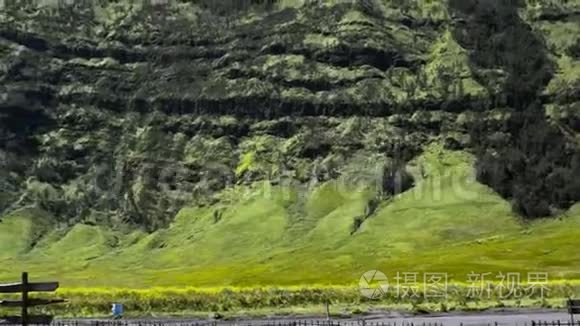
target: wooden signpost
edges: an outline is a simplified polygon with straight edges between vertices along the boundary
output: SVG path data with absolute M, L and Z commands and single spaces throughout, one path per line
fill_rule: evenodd
M 570 314 L 571 318 L 571 323 L 574 324 L 574 315 L 576 314 L 580 314 L 580 300 L 576 299 L 569 299 L 567 302 L 568 313 Z
M 46 305 L 65 302 L 65 300 L 55 299 L 56 300 L 34 299 L 29 299 L 28 292 L 54 292 L 60 285 L 56 282 L 34 283 L 28 281 L 28 273 L 24 272 L 20 283 L 8 284 L 0 284 L 0 293 L 21 293 L 21 300 L 0 300 L 0 307 L 7 307 L 12 308 L 17 307 L 21 307 L 21 316 L 8 316 L 0 317 L 0 324 L 42 325 L 46 325 L 52 323 L 52 316 L 44 315 L 28 315 L 28 308 L 34 306 Z

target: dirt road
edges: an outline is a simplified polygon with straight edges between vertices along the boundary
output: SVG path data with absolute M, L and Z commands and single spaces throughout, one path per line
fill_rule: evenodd
M 451 313 L 436 315 L 413 316 L 394 313 L 383 313 L 354 318 L 332 318 L 333 326 L 375 325 L 381 326 L 433 326 L 531 326 L 533 322 L 546 322 L 550 325 L 565 325 L 570 321 L 570 317 L 565 311 L 553 310 L 531 311 L 494 311 L 470 313 Z M 93 325 L 97 324 L 101 326 L 112 325 L 139 325 L 143 326 L 162 325 L 216 325 L 245 326 L 254 325 L 291 326 L 298 325 L 318 326 L 329 325 L 324 318 L 305 318 L 281 317 L 279 318 L 255 319 L 247 319 L 212 321 L 196 319 L 174 319 L 170 318 L 160 319 L 129 319 L 113 322 L 109 320 L 58 320 L 56 325 Z

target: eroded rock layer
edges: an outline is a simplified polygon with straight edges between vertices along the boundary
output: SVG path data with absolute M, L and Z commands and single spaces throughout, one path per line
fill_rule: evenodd
M 519 138 L 521 126 L 514 127 L 514 113 L 528 111 L 533 102 L 545 123 L 559 131 L 559 143 L 570 148 L 570 158 L 577 149 L 580 110 L 579 1 L 531 1 L 498 5 L 491 1 L 362 1 L 248 1 L 241 4 L 201 1 L 101 1 L 52 4 L 6 1 L 0 15 L 0 165 L 0 208 L 7 211 L 30 205 L 39 206 L 66 223 L 86 222 L 135 223 L 152 230 L 167 225 L 184 204 L 212 205 L 214 193 L 236 184 L 247 184 L 264 179 L 301 184 L 376 170 L 377 166 L 410 161 L 431 141 L 442 141 L 450 149 L 492 154 Z M 565 208 L 578 199 L 573 189 L 545 205 Z M 508 198 L 514 194 L 511 180 L 505 190 L 499 193 Z M 571 159 L 558 162 L 574 175 Z M 486 180 L 495 189 L 497 182 Z

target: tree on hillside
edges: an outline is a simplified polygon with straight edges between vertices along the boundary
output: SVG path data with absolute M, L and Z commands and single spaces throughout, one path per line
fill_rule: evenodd
M 486 75 L 476 73 L 482 69 L 501 70 L 508 75 L 502 86 L 502 92 L 496 96 L 506 99 L 494 98 L 492 102 L 508 106 L 513 109 L 506 124 L 507 143 L 495 144 L 489 135 L 497 131 L 482 120 L 475 121 L 471 137 L 479 142 L 477 169 L 478 180 L 494 189 L 503 197 L 512 201 L 513 210 L 525 217 L 534 218 L 552 215 L 559 209 L 567 209 L 574 203 L 580 200 L 580 186 L 577 180 L 580 153 L 576 144 L 570 143 L 560 129 L 546 120 L 544 107 L 538 98 L 553 74 L 553 64 L 549 59 L 548 52 L 544 43 L 518 15 L 518 1 L 472 0 L 450 0 L 450 7 L 464 18 L 465 23 L 456 29 L 454 35 L 460 44 L 471 51 L 472 69 L 483 85 L 494 88 L 499 81 L 495 79 L 486 79 Z

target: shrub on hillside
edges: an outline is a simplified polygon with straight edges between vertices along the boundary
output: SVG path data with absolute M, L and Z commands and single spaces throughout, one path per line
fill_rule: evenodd
M 512 141 L 509 145 L 498 148 L 488 149 L 485 154 L 481 155 L 477 163 L 477 175 L 478 181 L 491 187 L 505 198 L 511 199 L 514 211 L 526 217 L 533 218 L 549 216 L 559 209 L 567 209 L 580 200 L 580 169 L 580 153 L 557 128 L 551 125 L 545 119 L 538 117 L 528 117 L 523 123 L 512 135 Z
M 395 196 L 404 192 L 408 190 L 414 186 L 414 179 L 412 175 L 408 173 L 404 166 L 400 164 L 392 163 L 391 164 L 387 164 L 383 167 L 382 178 L 381 196 L 384 198 Z

